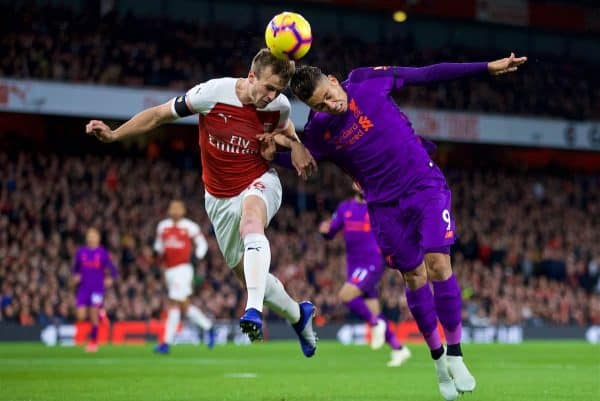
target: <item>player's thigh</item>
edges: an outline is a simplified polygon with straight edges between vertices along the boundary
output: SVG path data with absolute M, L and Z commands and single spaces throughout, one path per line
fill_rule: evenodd
M 77 306 L 76 311 L 76 316 L 78 320 L 85 320 L 87 317 L 87 309 L 89 309 L 85 306 Z
M 255 180 L 242 192 L 243 204 L 243 213 L 251 212 L 260 214 L 264 219 L 262 222 L 266 227 L 280 208 L 282 200 L 282 187 L 276 170 L 271 169 Z M 262 203 L 258 200 L 262 200 Z
M 420 229 L 422 240 L 422 244 L 425 254 L 432 253 L 445 253 L 449 254 L 450 246 L 454 243 L 455 237 L 455 222 L 454 217 L 451 211 L 451 193 L 449 189 L 445 188 L 423 190 L 421 203 L 420 204 L 422 216 Z
M 218 244 L 225 261 L 230 268 L 234 268 L 242 260 L 244 249 L 239 230 L 242 207 L 242 194 L 235 197 L 227 198 L 218 198 L 214 197 L 208 193 L 205 194 L 205 207 L 208 216 L 213 226 Z
M 392 268 L 400 270 L 402 272 L 412 270 L 422 263 L 424 256 L 424 251 L 421 242 L 421 236 L 419 231 L 421 215 L 420 210 L 411 204 L 403 205 L 399 201 L 394 204 L 383 205 L 369 205 L 369 213 L 372 229 L 378 244 L 387 262 Z
M 89 318 L 92 324 L 98 324 L 99 318 L 99 314 L 100 306 L 93 306 L 89 307 Z
M 338 293 L 339 298 L 343 302 L 348 302 L 357 297 L 362 296 L 362 290 L 352 283 L 346 282 L 340 289 Z

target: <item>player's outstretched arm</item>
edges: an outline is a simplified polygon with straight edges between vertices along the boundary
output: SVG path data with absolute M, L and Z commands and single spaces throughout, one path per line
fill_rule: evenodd
M 518 67 L 527 61 L 527 57 L 516 57 L 512 52 L 509 57 L 489 62 L 455 63 L 442 63 L 421 67 L 409 67 L 391 66 L 369 67 L 353 70 L 349 77 L 350 81 L 359 82 L 364 80 L 387 76 L 393 76 L 395 79 L 394 89 L 398 90 L 403 86 L 407 84 L 425 84 L 456 79 L 483 73 L 488 73 L 492 75 L 498 75 L 516 71 Z
M 86 133 L 95 136 L 103 142 L 113 142 L 127 137 L 146 133 L 159 126 L 177 119 L 178 117 L 174 116 L 171 110 L 171 101 L 154 107 L 147 109 L 137 114 L 114 131 L 102 121 L 98 120 L 91 120 L 86 126 Z

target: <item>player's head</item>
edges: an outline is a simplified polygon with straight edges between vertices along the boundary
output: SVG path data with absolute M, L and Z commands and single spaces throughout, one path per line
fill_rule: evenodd
M 291 80 L 290 87 L 296 96 L 313 110 L 325 112 L 331 114 L 341 114 L 346 112 L 348 107 L 347 94 L 338 81 L 333 75 L 324 75 L 318 67 L 308 66 L 301 66 L 296 71 Z
M 354 196 L 357 200 L 362 201 L 364 200 L 364 194 L 361 187 L 359 185 L 355 180 L 352 185 L 352 188 Z
M 248 88 L 250 97 L 254 105 L 258 108 L 264 108 L 272 101 L 287 87 L 292 76 L 295 70 L 295 64 L 293 60 L 284 60 L 276 58 L 268 49 L 264 48 L 259 51 L 253 59 L 248 76 Z
M 186 210 L 184 202 L 176 199 L 177 200 L 172 200 L 169 205 L 168 214 L 170 218 L 176 221 L 184 217 L 186 212 Z
M 91 248 L 95 248 L 99 246 L 100 242 L 100 234 L 99 232 L 96 228 L 92 227 L 86 231 L 86 245 Z

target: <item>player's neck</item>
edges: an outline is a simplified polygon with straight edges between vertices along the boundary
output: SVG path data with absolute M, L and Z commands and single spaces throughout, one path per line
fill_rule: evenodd
M 235 89 L 236 95 L 242 104 L 252 104 L 252 101 L 248 93 L 248 82 L 247 78 L 241 78 L 236 81 Z

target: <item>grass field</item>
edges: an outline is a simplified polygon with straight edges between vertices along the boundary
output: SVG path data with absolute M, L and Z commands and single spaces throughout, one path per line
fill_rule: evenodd
M 0 344 L 0 400 L 23 401 L 94 400 L 154 400 L 193 401 L 204 400 L 285 401 L 314 400 L 366 401 L 405 400 L 409 401 L 442 400 L 437 390 L 433 367 L 425 346 L 412 346 L 413 358 L 400 368 L 386 368 L 388 350 L 372 352 L 368 347 L 344 346 L 331 342 L 321 342 L 316 356 L 310 360 L 301 356 L 297 342 L 271 342 L 249 346 L 222 346 L 210 351 L 203 347 L 183 346 L 174 347 L 170 356 L 153 355 L 150 346 L 104 346 L 98 354 L 85 354 L 81 348 L 49 348 L 35 344 Z M 474 393 L 464 395 L 459 399 L 468 401 L 563 400 L 591 401 L 600 399 L 600 347 L 583 343 L 546 342 L 517 345 L 467 345 L 463 347 L 468 363 L 478 382 Z

